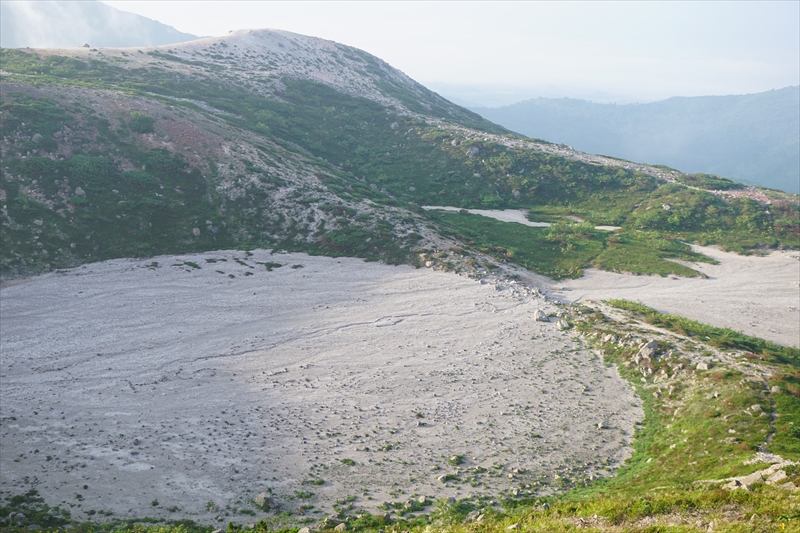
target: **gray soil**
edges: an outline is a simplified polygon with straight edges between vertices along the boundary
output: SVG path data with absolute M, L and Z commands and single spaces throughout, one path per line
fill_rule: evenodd
M 555 322 L 534 322 L 537 308 L 553 314 L 561 309 L 534 290 L 509 282 L 484 283 L 432 270 L 256 250 L 252 256 L 230 251 L 142 260 L 116 260 L 46 275 L 2 289 L 0 488 L 7 495 L 36 488 L 50 505 L 69 505 L 75 519 L 92 510 L 111 511 L 116 516 L 186 516 L 205 523 L 236 518 L 235 509 L 254 509 L 251 500 L 260 492 L 270 490 L 284 511 L 304 504 L 312 518 L 327 513 L 335 500 L 353 496 L 353 505 L 371 510 L 386 500 L 403 501 L 415 493 L 432 497 L 549 493 L 565 481 L 608 475 L 630 454 L 630 434 L 643 413 L 630 387 L 568 332 L 558 331 Z M 268 272 L 269 261 L 283 265 Z
M 618 298 L 637 301 L 663 312 L 678 314 L 701 322 L 742 332 L 788 346 L 800 347 L 800 254 L 796 251 L 775 251 L 765 256 L 744 256 L 710 247 L 693 246 L 693 249 L 718 261 L 716 265 L 705 263 L 683 263 L 708 277 L 686 278 L 620 274 L 590 269 L 581 279 L 558 282 L 554 296 L 562 302 L 581 302 Z

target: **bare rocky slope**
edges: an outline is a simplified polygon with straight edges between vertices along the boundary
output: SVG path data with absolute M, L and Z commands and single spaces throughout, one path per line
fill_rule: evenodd
M 669 232 L 668 239 L 734 241 L 746 229 L 745 247 L 793 245 L 800 219 L 796 196 L 743 188 L 733 182 L 689 176 L 670 169 L 577 152 L 567 147 L 519 137 L 438 96 L 374 56 L 335 42 L 274 30 L 241 30 L 224 36 L 159 47 L 135 49 L 3 50 L 1 209 L 3 227 L 0 265 L 5 279 L 96 260 L 223 248 L 264 246 L 410 263 L 435 259 L 451 268 L 464 267 L 465 256 L 451 253 L 457 233 L 444 231 L 416 206 L 437 205 L 478 208 L 538 206 L 558 215 L 578 215 L 600 224 Z M 488 248 L 474 251 L 473 269 L 483 269 L 482 253 L 493 253 L 500 262 L 511 257 Z

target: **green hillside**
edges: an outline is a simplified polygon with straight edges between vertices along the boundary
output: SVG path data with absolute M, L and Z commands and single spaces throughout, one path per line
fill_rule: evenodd
M 260 85 L 196 54 L 92 54 L 88 60 L 4 49 L 3 116 L 3 188 L 6 198 L 0 259 L 5 277 L 111 258 L 236 247 L 266 246 L 414 262 L 412 249 L 430 247 L 419 239 L 427 228 L 461 241 L 468 249 L 474 240 L 465 233 L 471 217 L 449 217 L 445 226 L 433 225 L 443 217 L 415 209 L 419 205 L 446 205 L 468 208 L 529 208 L 534 218 L 563 222 L 545 236 L 516 246 L 562 242 L 553 258 L 535 268 L 553 277 L 576 276 L 588 265 L 612 270 L 687 274 L 686 269 L 659 260 L 663 257 L 681 257 L 678 242 L 716 243 L 737 251 L 798 245 L 798 197 L 766 191 L 769 204 L 745 197 L 724 196 L 736 183 L 617 161 L 605 166 L 536 148 L 550 145 L 523 140 L 412 84 L 392 84 L 384 80 L 385 64 L 364 54 L 346 53 L 395 105 L 353 95 L 316 81 L 268 72 Z M 578 217 L 590 224 L 622 226 L 620 233 L 581 231 L 567 217 Z M 641 255 L 643 241 L 664 239 L 651 263 L 631 260 Z M 672 183 L 656 176 L 672 175 Z

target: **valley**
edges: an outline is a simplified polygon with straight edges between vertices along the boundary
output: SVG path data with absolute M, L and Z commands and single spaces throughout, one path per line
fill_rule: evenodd
M 601 156 L 513 133 L 440 97 L 373 55 L 338 43 L 277 30 L 238 30 L 227 35 L 160 47 L 47 50 L 2 49 L 0 191 L 0 303 L 2 307 L 0 513 L 2 527 L 122 531 L 162 524 L 170 531 L 254 530 L 457 531 L 565 531 L 579 526 L 618 532 L 674 527 L 676 531 L 768 531 L 798 523 L 800 384 L 798 341 L 800 201 L 797 195 L 743 185 L 721 177 Z

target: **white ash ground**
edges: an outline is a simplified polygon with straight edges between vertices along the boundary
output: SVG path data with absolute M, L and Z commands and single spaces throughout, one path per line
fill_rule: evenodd
M 284 511 L 312 503 L 311 516 L 322 516 L 336 499 L 355 495 L 354 506 L 372 510 L 385 500 L 403 500 L 416 493 L 436 498 L 507 492 L 546 493 L 567 479 L 607 475 L 628 456 L 631 431 L 643 414 L 630 387 L 568 333 L 533 319 L 535 310 L 559 311 L 537 292 L 517 285 L 482 284 L 453 274 L 307 255 L 227 251 L 141 260 L 116 260 L 43 276 L 2 290 L 2 410 L 0 488 L 6 495 L 36 488 L 50 505 L 68 505 L 76 519 L 93 509 L 113 512 L 115 516 L 185 516 L 208 523 L 235 509 L 254 509 L 249 500 L 270 488 Z M 446 459 L 463 454 L 466 462 L 454 467 Z M 296 490 L 315 494 L 307 500 L 295 497 Z M 446 473 L 460 479 L 442 482 L 438 478 Z M 267 262 L 284 265 L 268 272 Z M 303 484 L 320 478 L 325 484 Z
M 555 297 L 564 302 L 582 302 L 619 298 L 638 301 L 661 312 L 678 314 L 701 322 L 742 332 L 788 346 L 800 347 L 800 253 L 796 251 L 775 251 L 765 256 L 745 256 L 721 250 L 715 247 L 703 247 L 694 245 L 693 250 L 719 261 L 717 265 L 702 263 L 682 263 L 707 275 L 707 278 L 686 278 L 619 274 L 591 269 L 580 279 L 558 282 Z

